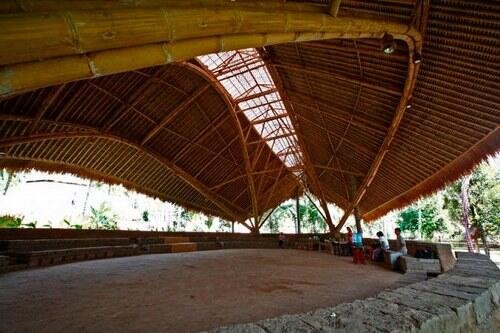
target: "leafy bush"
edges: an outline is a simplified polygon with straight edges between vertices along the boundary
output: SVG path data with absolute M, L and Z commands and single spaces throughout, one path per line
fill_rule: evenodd
M 24 217 L 20 217 L 8 215 L 3 215 L 5 216 L 0 216 L 0 228 L 17 228 L 21 227 Z
M 145 210 L 142 215 L 142 218 L 144 222 L 149 222 L 149 212 L 146 210 Z
M 117 230 L 118 215 L 112 214 L 111 209 L 103 202 L 97 209 L 91 206 L 91 211 L 90 220 L 91 228 L 99 230 Z

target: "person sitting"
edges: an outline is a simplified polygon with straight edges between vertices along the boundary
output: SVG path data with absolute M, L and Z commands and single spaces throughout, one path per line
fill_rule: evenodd
M 408 253 L 407 247 L 406 246 L 406 242 L 402 235 L 401 234 L 401 229 L 399 228 L 395 228 L 396 240 L 396 251 L 401 253 L 403 255 L 407 255 Z
M 280 232 L 279 237 L 279 248 L 284 248 L 285 236 L 283 232 Z
M 380 231 L 376 234 L 379 238 L 377 246 L 373 252 L 372 259 L 372 260 L 377 261 L 383 261 L 384 259 L 383 255 L 384 251 L 389 249 L 389 244 L 383 233 L 383 232 Z
M 351 257 L 353 250 L 352 249 L 354 245 L 353 242 L 353 233 L 351 228 L 349 227 L 347 227 L 347 235 L 348 249 L 348 253 Z
M 469 230 L 470 235 L 471 239 L 474 243 L 473 246 L 474 246 L 474 250 L 478 253 L 480 253 L 480 250 L 479 241 L 481 237 L 481 231 L 477 226 L 473 225 Z

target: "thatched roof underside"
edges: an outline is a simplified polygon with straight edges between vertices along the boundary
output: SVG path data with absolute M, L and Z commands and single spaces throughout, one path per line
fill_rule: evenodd
M 220 93 L 210 83 L 209 79 L 200 75 L 191 64 L 158 67 L 42 89 L 3 101 L 0 105 L 0 138 L 21 143 L 0 146 L 4 154 L 2 164 L 17 168 L 37 168 L 72 172 L 90 177 L 113 182 L 121 182 L 129 187 L 165 200 L 169 200 L 193 209 L 233 220 L 236 218 L 222 210 L 198 188 L 206 190 L 242 219 L 248 217 L 252 209 L 238 131 L 228 105 Z M 267 198 L 279 172 L 254 175 L 259 187 L 260 208 L 264 211 L 274 206 L 290 195 L 295 186 L 295 177 L 283 168 L 279 175 L 280 191 L 273 197 Z M 258 173 L 265 165 L 272 170 L 281 168 L 282 163 L 267 146 L 263 145 L 254 170 Z M 238 117 L 246 134 L 250 127 L 248 120 L 240 113 Z M 259 140 L 259 134 L 250 130 L 249 140 Z M 196 182 L 192 183 L 183 173 L 192 177 Z M 223 186 L 217 186 L 231 179 L 235 180 Z
M 294 195 L 300 185 L 296 170 L 286 169 L 281 158 L 266 144 L 247 144 L 247 157 L 242 148 L 245 142 L 258 142 L 262 138 L 225 90 L 207 70 L 193 60 L 188 63 L 172 64 L 54 86 L 0 99 L 0 166 L 18 169 L 29 168 L 71 172 L 92 178 L 125 185 L 147 194 L 177 203 L 186 207 L 231 220 L 242 221 L 254 215 L 252 197 L 257 197 L 257 211 L 259 215 Z M 367 220 L 372 220 L 436 190 L 463 174 L 500 147 L 500 2 L 485 1 L 432 0 L 428 9 L 421 64 L 412 98 L 383 161 L 359 203 L 361 215 Z M 308 190 L 345 209 L 353 200 L 353 186 L 363 182 L 381 149 L 403 94 L 408 73 L 408 50 L 406 44 L 396 40 L 396 52 L 388 55 L 381 52 L 379 39 L 336 40 L 271 45 L 259 51 L 276 84 L 279 93 L 296 127 L 293 133 L 298 137 L 310 168 L 304 173 Z M 414 1 L 362 1 L 342 0 L 338 15 L 359 13 L 394 18 L 411 24 L 414 11 Z M 329 0 L 305 1 L 327 7 Z M 318 179 L 320 190 L 314 184 L 313 174 Z M 252 163 L 249 177 L 248 159 Z
M 500 4 L 487 1 L 431 1 L 423 50 L 423 59 L 410 109 L 405 114 L 391 148 L 360 205 L 361 214 L 366 218 L 373 219 L 434 191 L 467 171 L 480 160 L 500 148 L 498 129 L 500 122 L 500 15 Z M 349 177 L 366 174 L 385 136 L 398 103 L 405 83 L 407 67 L 407 52 L 403 44 L 398 44 L 397 51 L 391 55 L 380 53 L 380 42 L 373 40 L 333 40 L 280 45 L 267 48 L 271 64 L 276 70 L 297 116 L 302 135 L 327 198 L 344 209 L 350 201 Z M 391 1 L 376 3 L 369 1 L 342 1 L 339 15 L 347 9 L 385 15 L 411 21 L 412 1 Z M 489 135 L 487 142 L 470 152 L 469 150 Z M 454 168 L 438 173 L 453 161 L 458 162 Z

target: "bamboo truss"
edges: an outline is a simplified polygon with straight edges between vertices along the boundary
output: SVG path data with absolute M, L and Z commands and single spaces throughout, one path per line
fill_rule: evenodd
M 276 186 L 280 182 L 285 166 L 292 168 L 301 161 L 299 153 L 290 153 L 290 149 L 294 146 L 295 134 L 287 122 L 288 116 L 276 88 L 265 69 L 263 60 L 255 50 L 243 50 L 203 56 L 196 58 L 220 89 L 225 91 L 232 104 L 232 114 L 239 133 L 246 174 L 248 190 L 251 198 L 251 208 L 253 212 L 252 232 L 258 232 L 263 223 L 262 217 L 269 205 L 270 201 L 276 193 Z M 270 162 L 271 155 L 268 155 L 265 161 L 263 170 L 255 170 L 258 161 L 265 157 L 261 154 L 266 148 L 272 150 L 284 163 L 278 168 L 272 169 Z M 271 179 L 272 185 L 263 186 L 265 176 L 271 177 L 271 173 L 276 176 Z M 250 127 L 244 128 L 241 123 L 242 116 L 248 119 Z M 226 180 L 223 184 L 233 182 L 243 177 L 241 176 Z M 290 189 L 284 189 L 285 193 Z M 253 136 L 251 132 L 256 132 Z
M 111 182 L 121 182 L 133 188 L 204 212 L 240 222 L 251 230 L 259 230 L 272 208 L 296 194 L 298 186 L 315 196 L 332 233 L 338 232 L 351 213 L 357 211 L 368 222 L 394 209 L 399 208 L 453 180 L 499 148 L 498 46 L 490 33 L 500 30 L 500 23 L 487 14 L 499 10 L 498 4 L 479 0 L 472 5 L 457 1 L 441 1 L 429 6 L 428 1 L 322 1 L 323 5 L 276 1 L 185 0 L 99 1 L 9 0 L 0 2 L 0 165 L 10 167 L 34 167 L 75 172 Z M 215 66 L 200 66 L 192 58 L 217 52 L 224 59 Z M 394 35 L 396 50 L 391 56 L 381 53 L 381 39 L 385 33 Z M 347 212 L 336 226 L 327 209 L 332 201 Z M 274 82 L 253 83 L 260 70 L 268 70 Z M 356 189 L 348 188 L 351 177 L 358 177 Z M 440 14 L 427 16 L 425 12 L 434 10 Z M 422 50 L 423 34 L 427 43 Z

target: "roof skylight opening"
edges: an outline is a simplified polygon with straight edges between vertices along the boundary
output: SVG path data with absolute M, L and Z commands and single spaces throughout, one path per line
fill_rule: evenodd
M 239 108 L 253 125 L 255 129 L 266 141 L 269 146 L 290 170 L 299 175 L 302 169 L 302 155 L 293 126 L 281 97 L 260 55 L 256 49 L 244 49 L 236 51 L 231 51 L 201 56 L 197 58 L 218 80 L 227 91 Z

